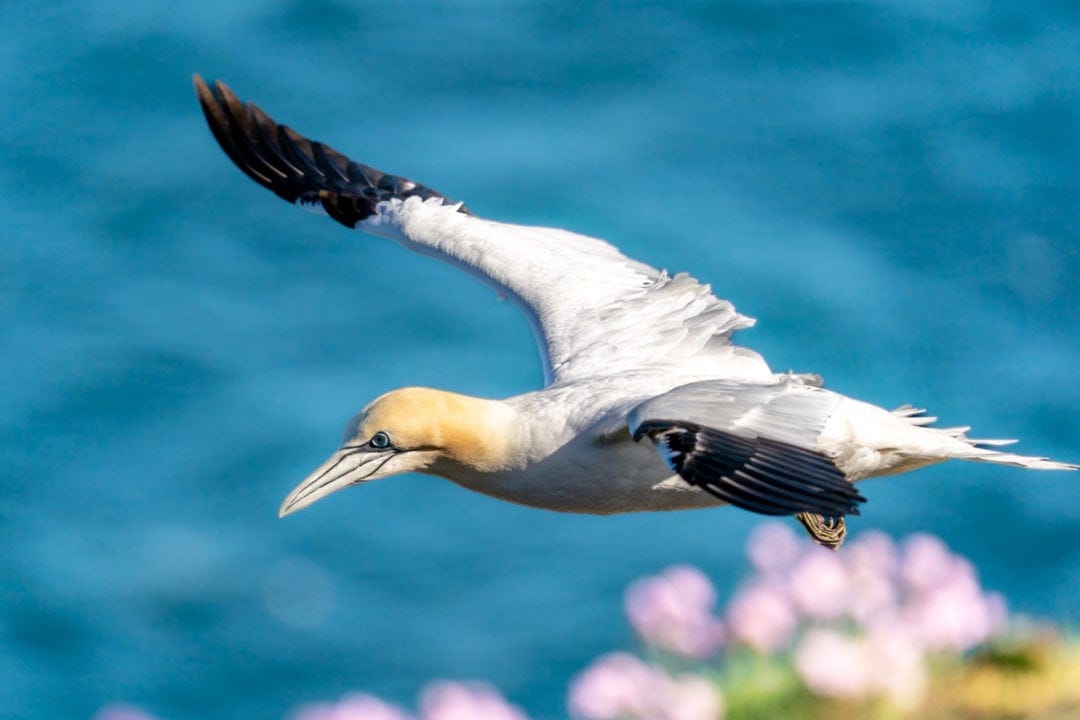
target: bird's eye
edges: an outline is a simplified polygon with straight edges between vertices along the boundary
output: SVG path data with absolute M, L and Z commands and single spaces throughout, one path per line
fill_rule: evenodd
M 385 432 L 379 431 L 373 435 L 369 443 L 371 447 L 378 449 L 384 449 L 389 447 L 391 443 L 389 437 Z

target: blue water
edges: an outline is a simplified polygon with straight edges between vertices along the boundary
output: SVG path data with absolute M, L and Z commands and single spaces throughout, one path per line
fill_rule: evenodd
M 86 718 L 105 702 L 131 701 L 167 718 L 280 718 L 298 703 L 361 688 L 408 705 L 427 678 L 487 678 L 538 719 L 561 716 L 566 682 L 594 656 L 632 641 L 619 613 L 621 591 L 631 579 L 674 562 L 698 563 L 728 593 L 744 569 L 741 548 L 757 517 L 731 509 L 609 518 L 563 516 L 502 504 L 428 477 L 406 476 L 345 492 L 284 521 L 275 517 L 282 496 L 332 450 L 348 417 L 371 397 L 397 386 L 421 384 L 486 396 L 518 394 L 542 382 L 527 323 L 478 283 L 428 260 L 290 208 L 240 175 L 211 140 L 191 91 L 192 72 L 221 78 L 281 120 L 374 166 L 419 179 L 491 218 L 556 225 L 612 239 L 629 254 L 672 271 L 690 270 L 760 323 L 738 336 L 780 370 L 819 371 L 832 388 L 889 406 L 913 401 L 980 437 L 1022 437 L 1021 451 L 1080 460 L 1080 28 L 1073 4 L 1038 1 L 991 9 L 984 2 L 752 2 L 637 5 L 620 11 L 527 3 L 365 4 L 252 1 L 229 3 L 5 3 L 0 11 L 0 218 L 0 405 L 3 500 L 0 508 L 0 694 L 5 718 Z M 953 464 L 866 485 L 867 509 L 854 528 L 934 532 L 978 563 L 985 585 L 1005 592 L 1014 610 L 1076 622 L 1080 592 L 1080 508 L 1075 475 Z

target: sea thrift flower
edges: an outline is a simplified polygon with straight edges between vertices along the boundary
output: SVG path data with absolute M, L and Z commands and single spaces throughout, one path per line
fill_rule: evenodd
M 790 527 L 780 522 L 770 521 L 760 524 L 751 534 L 747 546 L 747 556 L 754 568 L 760 573 L 782 575 L 786 574 L 798 559 L 802 551 L 803 544 Z
M 882 532 L 870 530 L 862 533 L 846 547 L 843 554 L 851 572 L 855 573 L 876 575 L 892 579 L 898 571 L 899 563 L 896 546 L 893 540 Z
M 692 658 L 704 658 L 714 653 L 724 639 L 722 623 L 712 615 L 716 599 L 715 588 L 705 575 L 695 568 L 684 566 L 674 566 L 657 575 L 640 579 L 631 584 L 626 593 L 624 606 L 631 625 L 644 641 L 659 648 Z
M 822 696 L 846 699 L 855 699 L 865 696 L 870 688 L 870 677 L 866 654 L 860 641 L 832 630 L 815 627 L 807 632 L 795 653 L 795 668 L 801 679 L 812 692 Z
M 363 693 L 354 693 L 345 696 L 338 703 L 321 703 L 305 706 L 292 716 L 292 720 L 412 720 L 411 716 L 403 710 L 372 695 Z
M 944 584 L 948 581 L 955 568 L 957 559 L 940 539 L 926 534 L 916 534 L 909 537 L 904 544 L 900 567 L 900 574 L 908 590 L 915 592 L 926 591 Z
M 899 708 L 913 708 L 924 694 L 927 679 L 921 650 L 908 632 L 900 625 L 878 627 L 870 631 L 863 641 L 870 684 L 878 693 L 887 697 Z
M 722 697 L 718 688 L 706 679 L 696 675 L 688 674 L 675 678 L 671 683 L 660 715 L 657 716 L 658 720 L 720 720 L 723 716 L 724 707 Z
M 1006 614 L 1003 599 L 998 595 L 984 593 L 979 585 L 972 565 L 962 558 L 953 558 L 951 575 L 937 587 L 929 588 L 911 598 L 903 617 L 911 632 L 929 649 L 962 652 L 988 640 L 1002 628 Z
M 420 701 L 420 715 L 423 720 L 528 720 L 526 715 L 519 709 L 509 704 L 497 690 L 483 683 L 469 683 L 441 681 L 429 684 L 423 691 Z
M 852 637 L 830 629 L 814 627 L 807 632 L 795 654 L 795 668 L 805 685 L 817 695 L 850 700 L 871 696 L 884 696 L 900 707 L 908 708 L 916 705 L 925 689 L 926 677 L 922 655 L 918 647 L 900 627 L 879 628 L 864 636 Z
M 795 629 L 797 621 L 795 613 L 780 586 L 758 582 L 742 589 L 730 603 L 727 610 L 727 625 L 731 637 L 748 645 L 759 652 L 766 653 L 777 651 L 786 645 Z
M 818 620 L 829 620 L 837 617 L 847 610 L 850 590 L 850 582 L 844 566 L 837 553 L 817 546 L 808 549 L 792 571 L 788 585 L 788 592 L 794 606 L 802 613 L 810 618 Z
M 627 653 L 611 653 L 596 660 L 574 681 L 569 690 L 568 706 L 572 714 L 585 720 L 616 720 L 622 718 L 644 718 L 658 689 L 658 679 L 657 670 L 636 657 Z
M 583 720 L 720 720 L 723 712 L 723 704 L 719 689 L 700 676 L 689 674 L 673 678 L 660 668 L 646 663 L 626 653 L 614 653 L 602 657 L 585 670 L 571 686 L 568 703 L 572 715 Z
M 848 598 L 848 612 L 853 619 L 866 627 L 895 622 L 900 598 L 896 580 L 898 563 L 896 548 L 892 540 L 882 533 L 871 531 L 860 535 L 842 554 L 847 569 L 850 586 Z

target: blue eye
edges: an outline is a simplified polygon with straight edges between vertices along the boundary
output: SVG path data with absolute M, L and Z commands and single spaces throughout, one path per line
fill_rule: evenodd
M 370 446 L 377 449 L 384 449 L 390 447 L 391 442 L 389 437 L 385 432 L 379 431 L 373 435 L 369 443 Z

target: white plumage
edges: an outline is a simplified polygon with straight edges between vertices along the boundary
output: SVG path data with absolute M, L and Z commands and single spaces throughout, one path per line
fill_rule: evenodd
M 754 321 L 737 313 L 731 303 L 713 296 L 710 289 L 685 273 L 670 277 L 667 273 L 628 258 L 607 242 L 563 230 L 498 223 L 457 212 L 458 205 L 445 205 L 440 197 L 425 201 L 392 199 L 378 204 L 372 217 L 359 221 L 357 228 L 395 240 L 412 250 L 438 258 L 465 271 L 514 301 L 531 323 L 541 352 L 547 384 L 659 365 L 692 366 L 700 362 L 707 377 L 715 373 L 718 363 L 726 365 L 725 376 L 768 378 L 771 373 L 759 354 L 730 344 L 732 331 L 752 326 Z
M 817 541 L 836 547 L 844 537 L 844 515 L 855 513 L 863 499 L 852 483 L 867 477 L 904 471 L 953 458 L 1045 469 L 1074 470 L 1074 465 L 996 451 L 988 447 L 1010 441 L 967 439 L 966 428 L 936 429 L 922 412 L 906 406 L 891 412 L 826 390 L 816 375 L 774 374 L 758 353 L 732 344 L 733 333 L 754 323 L 689 275 L 671 275 L 624 256 L 609 243 L 563 230 L 505 224 L 479 218 L 430 188 L 359 164 L 274 122 L 254 105 L 242 103 L 220 82 L 212 90 L 197 77 L 195 86 L 211 129 L 226 153 L 245 173 L 286 200 L 461 268 L 510 299 L 525 313 L 536 335 L 545 371 L 545 389 L 504 400 L 485 400 L 415 387 L 392 392 L 370 403 L 351 421 L 340 449 L 286 498 L 281 514 L 291 513 L 342 487 L 408 471 L 435 473 L 476 491 L 518 503 L 555 510 L 598 514 L 701 507 L 729 503 L 760 513 L 797 515 Z

